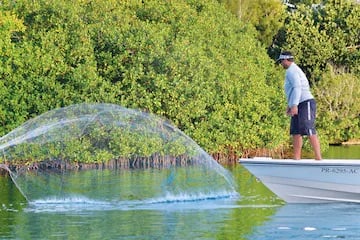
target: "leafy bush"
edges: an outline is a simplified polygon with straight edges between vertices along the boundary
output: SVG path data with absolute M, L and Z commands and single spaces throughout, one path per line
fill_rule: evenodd
M 360 33 L 358 30 L 360 27 L 360 21 L 358 21 L 360 14 L 360 5 L 351 0 L 340 1 L 334 0 L 329 0 L 317 5 L 299 5 L 297 10 L 290 13 L 284 28 L 286 33 L 286 38 L 281 47 L 284 49 L 289 49 L 293 50 L 300 64 L 313 82 L 321 80 L 322 73 L 327 70 L 327 65 L 330 64 L 338 68 L 343 68 L 348 72 L 356 75 L 360 74 L 360 57 L 359 45 Z
M 130 1 L 57 1 L 53 0 L 41 1 L 20 0 L 15 3 L 11 1 L 1 5 L 2 12 L 7 11 L 12 12 L 25 27 L 10 44 L 14 48 L 11 61 L 7 66 L 11 72 L 6 84 L 1 91 L 4 96 L 2 134 L 30 118 L 55 108 L 83 102 L 101 102 L 114 103 L 130 108 L 137 108 L 166 117 L 193 139 L 209 153 L 226 152 L 233 149 L 240 155 L 245 149 L 263 148 L 276 149 L 287 143 L 286 119 L 283 113 L 284 97 L 282 91 L 282 73 L 276 69 L 260 43 L 256 39 L 256 30 L 250 25 L 244 24 L 215 1 L 165 1 L 153 0 L 142 2 Z
M 330 143 L 339 143 L 360 137 L 360 106 L 358 103 L 360 100 L 360 78 L 348 73 L 338 73 L 334 72 L 334 68 L 323 74 L 322 79 L 315 87 L 315 93 L 319 101 L 319 115 L 320 115 L 318 124 L 321 129 L 324 129 L 324 133 Z

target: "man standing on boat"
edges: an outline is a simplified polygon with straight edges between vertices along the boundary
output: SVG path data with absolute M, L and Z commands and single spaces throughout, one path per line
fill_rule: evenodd
M 286 114 L 291 116 L 290 133 L 293 138 L 294 159 L 301 159 L 301 152 L 303 141 L 302 136 L 308 136 L 315 155 L 315 159 L 321 160 L 321 155 L 319 139 L 318 139 L 315 128 L 316 102 L 310 91 L 309 81 L 303 71 L 295 64 L 293 54 L 288 51 L 283 51 L 280 55 L 276 62 L 280 62 L 284 69 L 286 69 L 284 87 L 288 105 L 287 106 Z

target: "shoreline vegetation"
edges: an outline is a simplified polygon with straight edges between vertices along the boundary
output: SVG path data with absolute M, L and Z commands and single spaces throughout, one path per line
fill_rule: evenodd
M 318 5 L 304 3 L 295 6 L 299 1 L 288 0 L 296 7 L 291 8 L 277 0 L 262 1 L 258 0 L 235 0 L 111 1 L 53 0 L 43 1 L 17 0 L 0 3 L 1 28 L 0 60 L 0 93 L 2 100 L 0 111 L 0 135 L 3 136 L 29 121 L 49 111 L 83 103 L 106 103 L 137 110 L 163 117 L 192 139 L 221 164 L 236 164 L 239 157 L 249 157 L 262 155 L 288 157 L 291 141 L 288 135 L 288 117 L 284 114 L 285 98 L 283 91 L 284 70 L 274 63 L 280 52 L 285 49 L 294 52 L 296 61 L 307 75 L 318 105 L 317 127 L 323 151 L 332 143 L 354 144 L 360 142 L 351 139 L 360 139 L 360 81 L 359 35 L 360 23 L 358 19 L 360 5 L 352 0 L 338 1 L 330 0 Z M 133 156 L 134 149 L 131 145 L 147 141 L 129 134 L 129 138 L 115 141 L 115 147 L 124 146 L 120 141 L 128 142 L 130 148 L 112 150 L 97 151 L 92 141 L 77 142 L 67 146 L 76 156 L 72 158 L 86 162 L 90 159 L 112 159 L 118 156 Z M 44 156 L 54 159 L 61 154 L 56 147 L 52 148 L 24 149 L 14 159 L 31 159 L 44 160 Z M 140 156 L 148 156 L 159 150 L 157 138 L 140 147 Z M 98 138 L 108 139 L 108 135 L 101 131 L 93 134 Z M 83 147 L 93 147 L 87 153 Z M 10 136 L 4 143 L 12 141 Z
M 94 170 L 103 170 L 107 169 L 111 170 L 124 169 L 159 169 L 177 167 L 185 167 L 203 164 L 201 159 L 199 162 L 196 158 L 194 158 L 183 156 L 173 157 L 158 156 L 154 157 L 146 157 L 124 158 L 112 159 L 108 161 L 100 162 L 88 163 L 64 160 L 45 160 L 38 162 L 23 162 L 19 163 L 7 162 L 0 164 L 0 175 L 7 175 L 10 171 L 16 173 L 18 172 L 29 171 L 33 172 L 42 171 L 58 173 L 69 171 Z
M 13 163 L 11 162 L 0 164 L 0 168 L 9 171 L 14 171 L 16 172 L 22 169 L 31 170 L 35 171 L 40 170 L 52 169 L 61 171 L 72 170 L 79 170 L 96 169 L 100 170 L 107 169 L 148 169 L 153 168 L 157 169 L 173 167 L 178 166 L 184 167 L 196 164 L 196 161 L 192 161 L 192 159 L 184 156 L 178 157 L 148 157 L 124 158 L 112 159 L 108 161 L 91 163 L 86 163 L 74 161 L 62 160 L 44 160 L 39 162 L 25 163 Z
M 109 161 L 101 162 L 89 163 L 61 160 L 48 160 L 28 162 L 15 163 L 9 162 L 4 162 L 0 164 L 0 176 L 4 176 L 9 174 L 9 171 L 14 171 L 15 173 L 18 171 L 44 171 L 58 173 L 68 171 L 74 171 L 89 170 L 93 169 L 100 170 L 111 169 L 109 170 L 134 169 L 147 169 L 151 168 L 160 169 L 178 166 L 179 167 L 186 167 L 197 163 L 190 158 L 183 156 L 179 157 L 161 157 L 151 158 L 139 157 L 130 159 L 126 158 L 113 159 Z M 274 154 L 275 153 L 269 154 L 269 151 L 257 149 L 259 150 L 250 151 L 244 156 L 247 157 L 263 156 L 270 157 L 291 158 L 291 152 L 283 153 L 285 152 Z M 238 163 L 239 157 L 233 156 L 225 160 L 221 154 L 217 154 L 212 157 L 219 163 L 224 166 L 230 166 Z M 355 139 L 350 141 L 339 144 L 336 144 L 336 146 L 356 145 L 360 145 L 360 140 Z M 311 156 L 312 153 L 304 152 L 305 158 Z

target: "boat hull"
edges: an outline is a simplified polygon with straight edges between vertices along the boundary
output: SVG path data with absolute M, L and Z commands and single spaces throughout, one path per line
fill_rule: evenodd
M 304 160 L 300 160 L 261 158 L 254 158 L 252 159 L 240 159 L 239 162 L 252 174 L 259 179 L 262 183 L 279 197 L 285 201 L 291 203 L 319 203 L 342 202 L 347 202 L 360 203 L 360 160 L 343 160 L 339 159 L 318 161 L 309 159 Z

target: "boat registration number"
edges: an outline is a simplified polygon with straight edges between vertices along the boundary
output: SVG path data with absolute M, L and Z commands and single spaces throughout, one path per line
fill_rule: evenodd
M 329 173 L 346 174 L 359 174 L 360 172 L 360 168 L 348 168 L 332 167 L 323 167 L 322 169 L 321 167 L 321 172 L 324 173 Z

